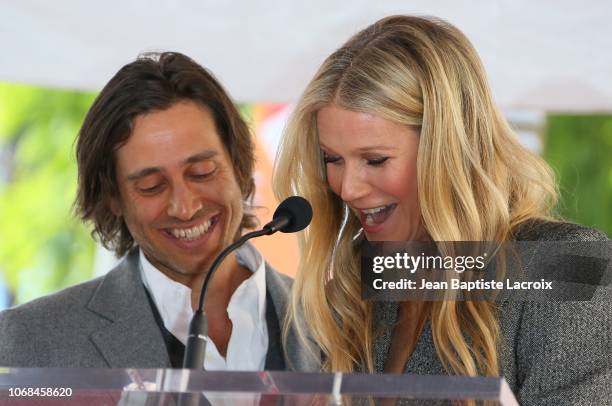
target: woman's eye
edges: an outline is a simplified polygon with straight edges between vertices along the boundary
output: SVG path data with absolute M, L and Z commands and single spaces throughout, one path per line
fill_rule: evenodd
M 371 158 L 367 160 L 368 165 L 375 166 L 380 166 L 385 163 L 388 159 L 388 157 L 379 157 L 377 158 Z
M 323 160 L 325 164 L 338 162 L 341 158 L 338 156 L 333 156 L 326 154 L 328 153 L 323 152 Z

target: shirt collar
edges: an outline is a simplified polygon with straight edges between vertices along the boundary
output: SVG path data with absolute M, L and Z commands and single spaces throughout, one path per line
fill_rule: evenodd
M 193 315 L 191 308 L 191 289 L 184 285 L 171 279 L 152 265 L 140 248 L 139 250 L 141 276 L 145 286 L 151 295 L 167 329 L 181 339 L 176 333 L 183 330 L 184 321 L 179 328 L 176 321 L 180 313 L 190 310 Z M 239 286 L 230 299 L 228 307 L 231 307 L 239 290 L 244 291 L 248 285 L 254 285 L 257 292 L 257 315 L 260 321 L 265 319 L 266 289 L 266 265 L 262 255 L 251 243 L 247 242 L 235 251 L 238 263 L 254 274 L 246 280 Z M 239 289 L 246 284 L 245 288 Z M 187 333 L 185 328 L 185 338 Z
M 262 255 L 253 245 L 247 242 L 237 249 L 236 256 L 238 263 L 242 266 L 250 270 L 253 274 L 246 282 L 252 279 L 252 282 L 256 287 L 258 294 L 258 315 L 260 319 L 265 319 L 266 287 L 266 265 Z M 230 300 L 230 305 L 234 298 L 233 296 Z

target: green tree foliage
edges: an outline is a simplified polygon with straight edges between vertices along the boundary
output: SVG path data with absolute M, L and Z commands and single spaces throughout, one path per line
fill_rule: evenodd
M 73 144 L 83 118 L 95 95 L 90 93 L 52 90 L 20 85 L 0 83 L 0 182 L 0 269 L 9 287 L 14 293 L 15 303 L 20 303 L 89 278 L 92 273 L 92 263 L 94 244 L 86 228 L 70 214 L 76 188 L 76 165 L 73 150 Z
M 551 115 L 548 119 L 548 128 L 544 156 L 555 170 L 560 180 L 561 201 L 558 212 L 564 217 L 579 223 L 597 228 L 612 236 L 612 115 Z

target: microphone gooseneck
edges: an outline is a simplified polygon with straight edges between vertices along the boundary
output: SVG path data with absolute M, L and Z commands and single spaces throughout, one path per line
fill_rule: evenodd
M 308 225 L 312 218 L 312 208 L 306 199 L 298 196 L 291 196 L 283 201 L 276 210 L 273 216 L 273 220 L 265 225 L 262 229 L 245 234 L 236 241 L 224 249 L 214 260 L 204 280 L 200 294 L 198 305 L 190 324 L 183 362 L 183 368 L 194 369 L 199 369 L 203 368 L 208 332 L 208 326 L 206 314 L 203 309 L 208 285 L 213 275 L 225 257 L 250 239 L 264 235 L 270 235 L 278 231 L 289 233 L 300 231 Z

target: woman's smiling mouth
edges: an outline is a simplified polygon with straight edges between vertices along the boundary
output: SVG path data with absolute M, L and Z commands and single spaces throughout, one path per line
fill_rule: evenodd
M 397 203 L 390 204 L 373 208 L 363 209 L 352 209 L 357 213 L 363 228 L 365 229 L 371 229 L 385 222 L 391 215 L 394 210 L 397 206 Z

